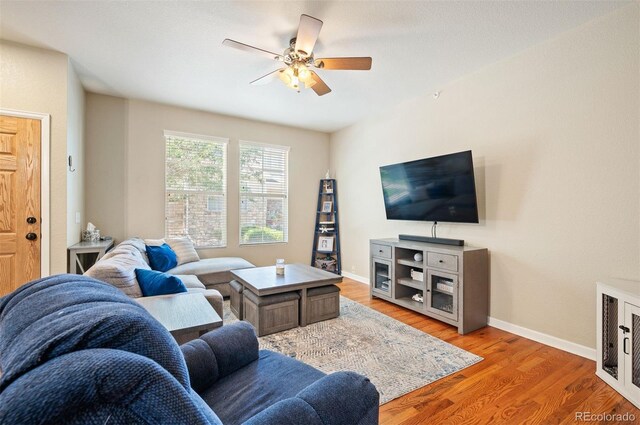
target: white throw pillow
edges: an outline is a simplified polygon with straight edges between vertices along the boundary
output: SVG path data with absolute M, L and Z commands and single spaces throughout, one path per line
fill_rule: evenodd
M 180 238 L 168 238 L 164 240 L 169 246 L 176 254 L 178 263 L 178 266 L 183 264 L 193 262 L 201 260 L 200 259 L 190 238 L 186 237 Z
M 144 239 L 144 244 L 150 246 L 161 246 L 165 243 L 166 243 L 165 239 Z

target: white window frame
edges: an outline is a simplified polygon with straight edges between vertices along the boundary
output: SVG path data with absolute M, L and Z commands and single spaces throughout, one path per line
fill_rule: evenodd
M 239 140 L 238 147 L 238 154 L 237 159 L 238 163 L 238 240 L 239 246 L 256 246 L 271 245 L 288 244 L 289 236 L 289 161 L 289 155 L 291 150 L 291 146 L 263 143 L 244 140 Z M 264 242 L 242 243 L 242 221 L 241 217 L 242 211 L 241 172 L 242 174 L 240 156 L 241 158 L 240 150 L 242 145 L 246 145 L 267 148 L 272 148 L 286 151 L 287 155 L 285 167 L 286 183 L 286 193 L 282 197 L 287 203 L 286 227 L 285 240 L 281 242 Z M 272 194 L 268 197 L 274 197 Z
M 226 248 L 228 244 L 228 230 L 229 220 L 228 197 L 228 188 L 229 182 L 228 166 L 229 160 L 228 156 L 229 138 L 173 131 L 164 130 L 164 141 L 165 145 L 164 154 L 164 212 L 165 222 L 164 233 L 166 238 L 167 223 L 166 225 L 167 212 L 167 208 L 166 193 L 167 195 L 166 174 L 166 137 L 173 137 L 198 140 L 205 142 L 214 142 L 223 144 L 225 153 L 224 170 L 224 182 L 223 186 L 224 190 L 223 196 L 224 200 L 225 232 L 224 245 L 196 245 L 195 248 L 202 249 L 209 249 Z

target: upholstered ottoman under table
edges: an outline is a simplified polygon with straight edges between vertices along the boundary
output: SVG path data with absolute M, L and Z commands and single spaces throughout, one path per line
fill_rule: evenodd
M 230 308 L 232 312 L 238 319 L 243 320 L 243 287 L 238 281 L 233 280 L 229 282 L 230 288 Z
M 335 285 L 328 285 L 307 290 L 307 323 L 309 324 L 338 317 L 340 313 L 340 289 Z
M 300 295 L 296 292 L 288 292 L 265 296 L 259 296 L 247 289 L 243 293 L 243 298 L 244 320 L 252 324 L 256 330 L 258 336 L 262 336 L 294 328 L 299 325 L 299 303 Z

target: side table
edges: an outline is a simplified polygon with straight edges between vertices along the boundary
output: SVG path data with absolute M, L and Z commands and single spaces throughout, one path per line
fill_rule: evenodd
M 68 248 L 69 258 L 69 273 L 74 274 L 82 274 L 90 267 L 94 264 L 111 249 L 114 245 L 113 239 L 108 239 L 95 242 L 80 242 Z
M 170 332 L 179 344 L 190 341 L 211 330 L 222 326 L 223 322 L 219 316 L 203 295 L 199 293 L 183 293 L 177 294 L 144 297 L 134 299 L 141 305 Z

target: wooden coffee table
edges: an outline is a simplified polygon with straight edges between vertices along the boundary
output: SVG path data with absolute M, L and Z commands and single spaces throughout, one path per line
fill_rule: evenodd
M 179 344 L 195 339 L 202 334 L 215 328 L 222 326 L 222 320 L 210 304 L 206 299 L 203 294 L 197 293 L 185 293 L 181 294 L 177 294 L 135 298 L 142 306 L 169 331 Z
M 236 281 L 242 284 L 245 290 L 248 290 L 259 296 L 263 296 L 287 292 L 296 291 L 300 291 L 299 320 L 300 326 L 306 326 L 307 316 L 306 312 L 307 308 L 307 289 L 335 284 L 342 282 L 342 276 L 303 264 L 287 264 L 285 267 L 285 275 L 276 275 L 275 266 L 250 268 L 231 271 Z

